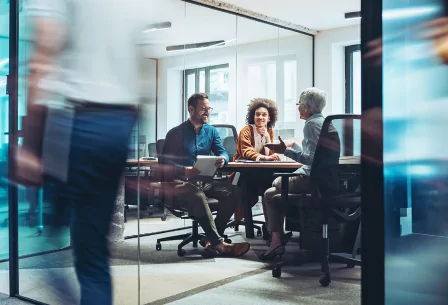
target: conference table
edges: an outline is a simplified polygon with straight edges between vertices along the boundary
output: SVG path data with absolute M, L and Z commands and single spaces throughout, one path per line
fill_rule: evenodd
M 250 196 L 248 186 L 251 179 L 273 179 L 273 173 L 290 173 L 295 171 L 303 166 L 301 163 L 295 162 L 290 159 L 282 161 L 271 161 L 265 162 L 261 161 L 253 162 L 230 162 L 224 167 L 218 170 L 222 173 L 236 172 L 240 173 L 238 184 L 242 190 L 245 228 L 247 238 L 254 238 L 254 232 L 252 212 L 252 207 L 249 201 Z M 158 163 L 157 159 L 153 160 L 145 160 L 144 158 L 139 160 L 135 159 L 131 159 L 127 160 L 126 165 L 127 168 L 140 166 L 140 170 L 141 172 L 151 168 L 156 168 Z M 361 160 L 359 156 L 340 157 L 340 164 L 359 164 Z

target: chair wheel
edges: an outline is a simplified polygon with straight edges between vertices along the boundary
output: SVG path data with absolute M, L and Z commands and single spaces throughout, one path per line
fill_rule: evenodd
M 347 268 L 353 268 L 356 266 L 352 264 L 347 264 Z
M 161 218 L 162 221 L 166 221 L 167 220 L 167 216 L 165 213 Z
M 262 236 L 262 231 L 260 230 L 257 231 L 257 235 L 258 237 Z
M 163 248 L 162 247 L 160 243 L 157 243 L 156 246 L 156 250 L 159 251 Z
M 186 252 L 184 249 L 178 249 L 177 252 L 178 256 L 181 257 L 185 256 Z
M 328 287 L 331 281 L 327 276 L 322 277 L 319 281 L 320 283 L 323 287 Z
M 281 268 L 280 266 L 276 266 L 272 271 L 272 276 L 275 278 L 280 278 L 281 276 Z
M 228 238 L 226 238 L 225 237 L 224 242 L 230 244 L 232 243 L 232 240 Z

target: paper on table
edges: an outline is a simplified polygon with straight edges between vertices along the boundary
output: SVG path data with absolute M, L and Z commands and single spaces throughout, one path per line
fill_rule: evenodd
M 199 170 L 199 175 L 202 176 L 213 177 L 215 174 L 217 169 L 215 165 L 216 161 L 217 161 L 223 158 L 221 157 L 215 156 L 211 156 L 199 155 L 194 165 L 195 168 Z

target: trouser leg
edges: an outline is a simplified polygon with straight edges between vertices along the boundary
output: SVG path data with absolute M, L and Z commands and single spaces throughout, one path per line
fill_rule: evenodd
M 241 200 L 242 197 L 240 188 L 229 183 L 225 182 L 212 182 L 205 188 L 204 192 L 207 197 L 217 199 L 219 202 L 219 204 L 216 217 L 214 221 L 216 225 L 217 231 L 220 236 L 223 236 L 228 223 L 235 211 L 236 207 Z
M 209 239 L 210 243 L 214 246 L 222 242 L 223 240 L 217 229 L 213 216 L 207 202 L 207 198 L 203 191 L 194 185 L 187 183 L 179 183 L 177 184 L 165 183 L 165 193 L 170 195 L 172 197 L 168 204 L 173 206 L 183 208 L 188 210 L 189 216 L 194 218 L 202 228 L 205 234 Z
M 103 110 L 85 111 L 77 112 L 74 120 L 70 154 L 68 180 L 63 187 L 63 196 L 73 207 L 72 225 L 71 230 L 76 272 L 81 288 L 81 305 L 99 304 L 106 305 L 112 305 L 112 286 L 109 265 L 109 254 L 107 238 L 117 192 L 118 186 L 127 156 L 127 147 L 132 129 L 136 119 L 136 112 L 129 110 L 105 109 Z
M 265 191 L 264 197 L 265 199 L 266 212 L 268 216 L 268 230 L 270 233 L 275 232 L 283 232 L 283 212 L 278 205 L 273 202 L 273 197 L 281 193 L 276 187 L 272 187 Z

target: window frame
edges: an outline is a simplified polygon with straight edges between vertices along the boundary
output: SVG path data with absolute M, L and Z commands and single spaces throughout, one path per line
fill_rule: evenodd
M 199 88 L 200 72 L 204 70 L 205 76 L 205 91 L 204 93 L 210 96 L 210 75 L 211 71 L 219 69 L 228 68 L 231 66 L 227 63 L 226 64 L 222 64 L 197 68 L 187 69 L 183 71 L 183 104 L 182 109 L 183 107 L 183 112 L 184 120 L 188 119 L 188 106 L 187 104 L 189 96 L 188 95 L 188 76 L 193 74 L 195 77 L 195 93 L 199 93 Z
M 361 47 L 360 43 L 355 45 L 345 46 L 345 113 L 353 113 L 353 107 L 354 109 L 353 100 L 353 53 L 361 51 Z

